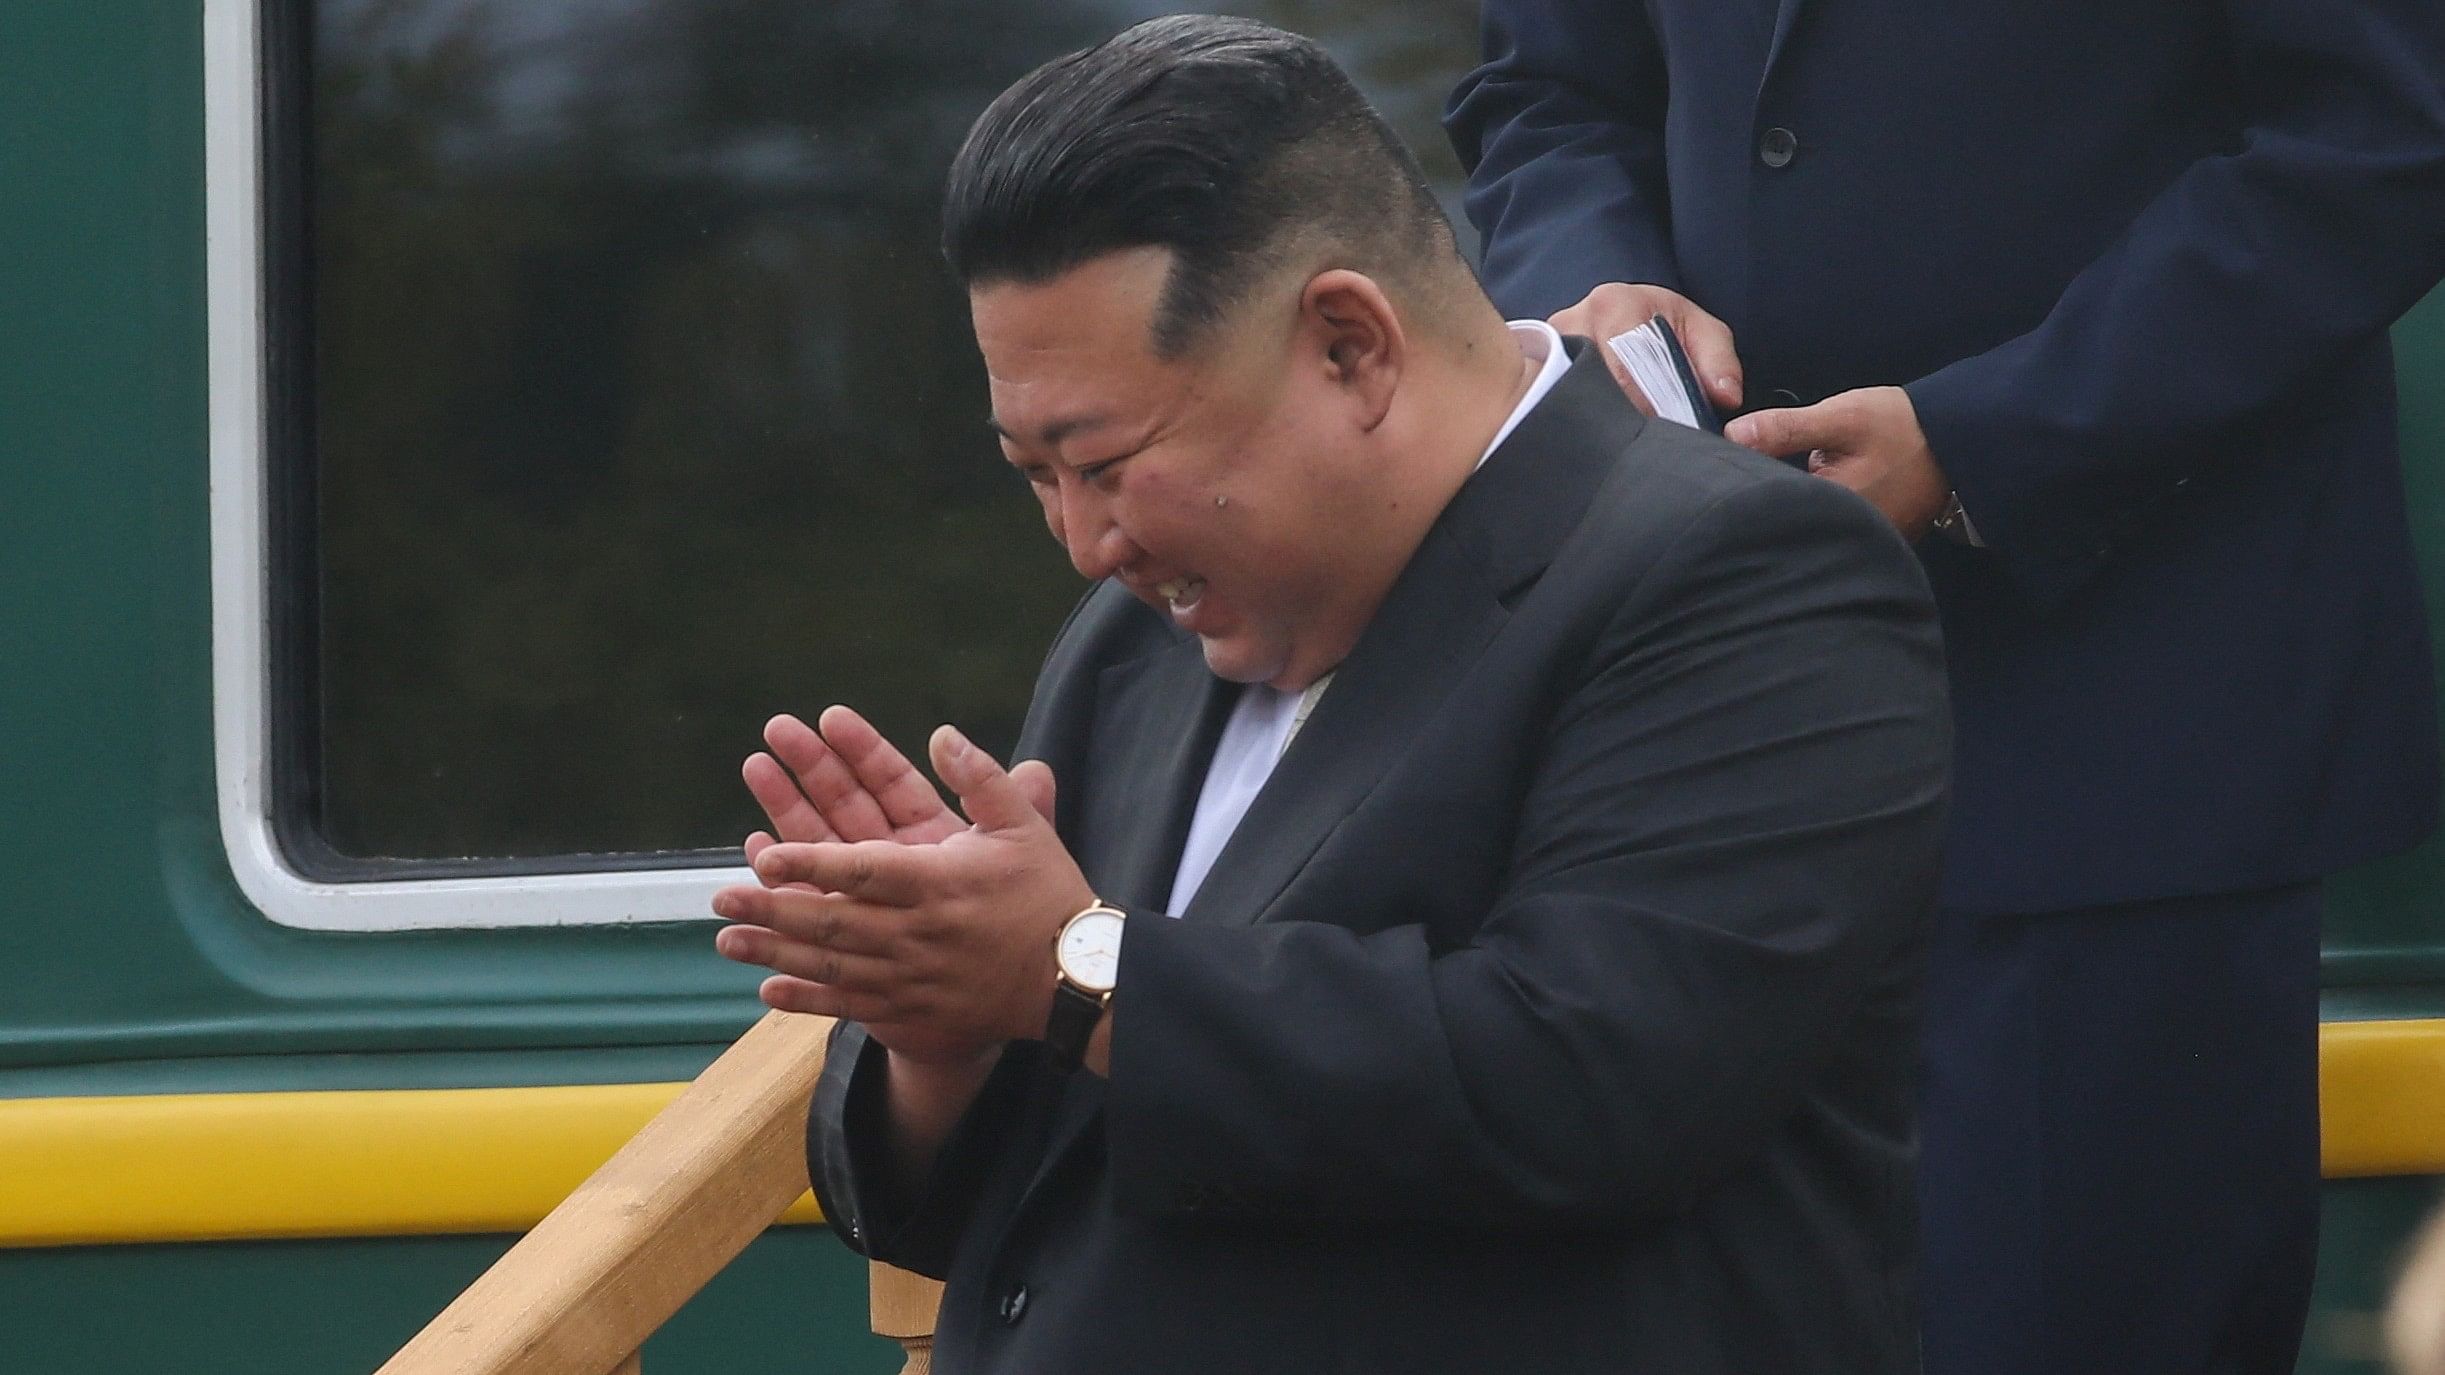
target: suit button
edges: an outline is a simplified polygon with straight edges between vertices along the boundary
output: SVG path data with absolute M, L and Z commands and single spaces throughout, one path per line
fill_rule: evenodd
M 1774 388 L 1767 394 L 1775 407 L 1788 408 L 1802 406 L 1802 400 L 1796 392 L 1786 388 Z
M 999 1306 L 999 1315 L 1005 1324 L 1015 1326 L 1023 1317 L 1029 1302 L 1029 1291 L 1023 1283 L 1013 1286 L 1004 1296 Z
M 1798 144 L 1797 136 L 1787 128 L 1775 127 L 1768 130 L 1761 136 L 1758 146 L 1758 157 L 1765 166 L 1778 169 L 1787 166 L 1795 157 Z

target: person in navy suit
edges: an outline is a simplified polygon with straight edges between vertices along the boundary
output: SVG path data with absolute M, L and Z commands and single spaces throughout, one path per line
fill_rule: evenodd
M 1483 58 L 1446 111 L 1497 305 L 1603 339 L 1661 313 L 1678 327 L 1714 404 L 1752 407 L 1727 433 L 1861 492 L 1918 544 L 1943 615 L 1959 734 L 1955 795 L 1925 1035 L 1922 1136 L 1925 1354 L 1932 1375 L 2087 1371 L 2290 1371 L 2307 1305 L 2317 1216 L 2316 971 L 2320 879 L 2416 842 L 2433 827 L 2439 789 L 2432 670 L 2399 480 L 2389 325 L 2445 275 L 2445 7 L 2431 0 L 2078 4 L 1993 0 L 1930 9 L 1793 0 L 1486 0 Z

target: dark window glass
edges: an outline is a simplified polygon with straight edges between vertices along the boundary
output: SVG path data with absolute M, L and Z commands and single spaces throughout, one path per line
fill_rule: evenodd
M 983 103 L 1022 71 L 1161 7 L 1026 0 L 601 0 L 336 0 L 276 7 L 269 28 L 276 566 L 275 741 L 282 839 L 307 870 L 345 874 L 408 859 L 524 869 L 602 864 L 569 857 L 723 850 L 759 821 L 735 773 L 769 714 L 852 702 L 905 746 L 946 719 L 1006 752 L 1046 642 L 1081 587 L 985 431 L 986 395 L 959 298 L 936 257 L 939 184 L 957 140 Z M 1243 5 L 1242 10 L 1324 38 L 1351 65 L 1450 189 L 1458 179 L 1433 118 L 1472 45 L 1473 4 L 1384 3 Z

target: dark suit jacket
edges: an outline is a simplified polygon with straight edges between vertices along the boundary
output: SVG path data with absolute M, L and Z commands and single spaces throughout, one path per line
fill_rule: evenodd
M 1891 531 L 1852 495 L 1690 430 L 1639 420 L 1582 341 L 1577 364 L 1444 511 L 1183 915 L 1159 914 L 1231 690 L 1208 674 L 1197 645 L 1114 585 L 1089 594 L 1051 650 L 1022 747 L 1061 779 L 1059 828 L 1102 896 L 1127 908 L 1109 1079 L 1054 1074 L 1029 1042 L 1008 1053 L 916 1200 L 889 1198 L 874 1162 L 879 1047 L 845 1027 L 812 1111 L 811 1170 L 832 1224 L 868 1253 L 949 1279 L 936 1360 L 946 1372 L 1883 1372 L 1914 1370 L 1909 1094 L 1916 1001 L 1949 744 L 1936 629 L 1919 571 Z
M 1968 910 L 2025 911 L 2290 883 L 2406 846 L 2432 828 L 2438 788 L 2430 660 L 2400 491 L 2387 326 L 2445 274 L 2445 4 L 2424 0 L 2305 5 L 2279 0 L 1970 0 L 1934 7 L 1790 0 L 1486 0 L 1485 63 L 1456 93 L 1447 123 L 1466 164 L 1489 290 L 1509 313 L 1546 315 L 1611 279 L 1673 285 L 1734 327 L 1752 406 L 1807 402 L 1860 385 L 1907 384 L 1935 452 L 1991 549 L 1921 544 L 1943 615 L 1960 730 L 1946 899 Z

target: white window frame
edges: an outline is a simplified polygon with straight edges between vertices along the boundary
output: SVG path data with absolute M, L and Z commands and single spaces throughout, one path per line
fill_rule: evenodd
M 361 932 L 618 924 L 710 919 L 709 898 L 721 885 L 754 881 L 745 866 L 332 882 L 306 878 L 281 853 L 271 822 L 269 610 L 268 487 L 263 251 L 260 0 L 204 0 L 203 31 L 213 709 L 219 821 L 232 872 L 245 895 L 264 916 L 279 925 L 308 930 Z

